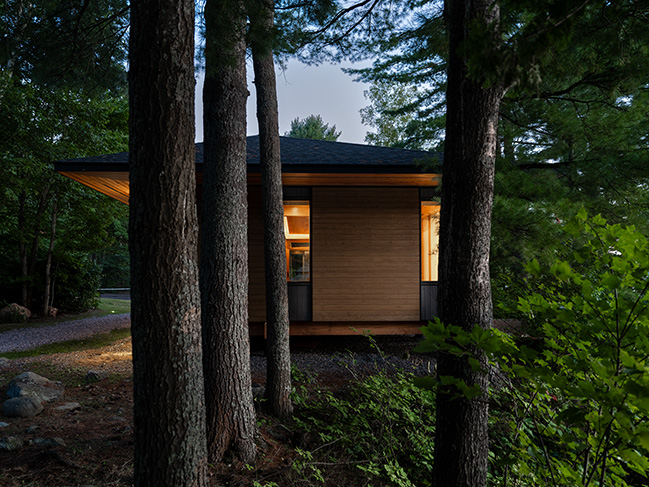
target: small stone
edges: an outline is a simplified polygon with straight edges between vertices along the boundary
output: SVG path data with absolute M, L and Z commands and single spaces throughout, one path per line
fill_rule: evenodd
M 30 441 L 31 444 L 42 447 L 44 447 L 67 446 L 63 439 L 56 437 L 58 438 L 36 438 Z
M 0 427 L 8 427 L 9 425 L 8 423 L 4 422 L 0 422 Z
M 119 422 L 126 422 L 127 420 L 125 418 L 117 416 L 113 416 L 108 418 L 108 421 Z
M 59 411 L 71 411 L 82 408 L 81 407 L 81 405 L 77 402 L 70 402 L 63 404 L 54 408 L 54 410 Z
M 100 380 L 103 378 L 103 374 L 101 372 L 93 370 L 89 370 L 86 374 L 85 379 L 89 382 L 95 382 Z
M 3 403 L 2 408 L 3 414 L 8 417 L 13 417 L 28 418 L 36 415 L 43 411 L 43 407 L 41 403 L 38 399 L 31 397 L 17 397 L 9 399 Z
M 26 432 L 29 434 L 31 434 L 35 432 L 38 428 L 38 427 L 39 426 L 33 425 L 28 428 L 27 428 Z
M 5 357 L 0 357 L 0 368 L 5 368 L 9 367 L 10 363 L 10 359 L 9 359 Z
M 39 375 L 32 372 L 24 372 L 16 377 L 10 383 L 7 392 L 8 397 L 13 398 L 29 396 L 37 399 L 41 402 L 48 402 L 62 397 L 64 388 L 63 383 L 51 381 Z
M 11 436 L 4 438 L 0 439 L 0 450 L 9 451 L 17 450 L 23 446 L 23 442 L 20 438 Z

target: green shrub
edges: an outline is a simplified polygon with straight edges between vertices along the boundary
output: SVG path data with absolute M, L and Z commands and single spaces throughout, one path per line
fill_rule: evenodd
M 379 480 L 381 485 L 420 486 L 430 485 L 433 460 L 434 420 L 434 393 L 415 386 L 412 374 L 398 373 L 391 375 L 381 371 L 371 376 L 352 382 L 343 397 L 339 397 L 326 390 L 315 389 L 299 409 L 296 419 L 302 429 L 318 435 L 320 445 L 317 449 L 321 455 L 335 458 L 337 462 L 354 465 L 362 472 L 362 476 Z M 306 468 L 310 463 L 302 462 Z M 308 472 L 316 476 L 319 472 Z
M 529 460 L 518 464 L 520 474 L 541 484 L 581 486 L 596 485 L 629 485 L 640 475 L 646 484 L 649 469 L 649 349 L 649 246 L 646 237 L 631 227 L 608 225 L 600 216 L 589 219 L 583 211 L 565 227 L 567 258 L 558 261 L 548 269 L 541 268 L 536 261 L 529 264 L 528 272 L 544 282 L 537 292 L 519 300 L 519 308 L 541 329 L 544 347 L 539 353 L 522 353 L 503 365 L 516 377 L 526 379 L 517 383 L 508 396 L 509 404 L 516 400 L 519 410 L 508 408 L 510 418 L 519 428 L 513 453 Z
M 66 254 L 56 268 L 54 306 L 64 312 L 73 313 L 85 311 L 98 307 L 99 302 L 99 295 L 98 291 L 101 277 L 101 266 L 97 265 L 88 255 L 76 253 L 78 254 Z
M 438 350 L 471 357 L 471 350 L 476 346 L 488 354 L 492 362 L 492 377 L 501 379 L 492 397 L 491 420 L 490 484 L 505 486 L 639 486 L 649 484 L 649 264 L 649 245 L 646 237 L 631 227 L 608 225 L 600 216 L 589 219 L 583 210 L 564 228 L 563 257 L 547 268 L 534 261 L 526 267 L 537 291 L 519 299 L 518 309 L 535 325 L 535 345 L 492 331 L 477 328 L 469 332 L 435 321 L 426 328 L 424 351 Z M 475 393 L 457 382 L 458 394 L 470 395 Z M 453 383 L 454 378 L 439 378 L 442 382 Z

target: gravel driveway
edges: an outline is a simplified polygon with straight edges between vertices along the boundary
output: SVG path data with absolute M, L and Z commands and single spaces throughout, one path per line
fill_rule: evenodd
M 19 351 L 30 350 L 43 345 L 71 340 L 83 339 L 98 334 L 107 333 L 115 329 L 130 328 L 130 312 L 125 314 L 113 315 L 62 322 L 49 325 L 15 329 L 0 333 L 0 353 L 12 351 Z

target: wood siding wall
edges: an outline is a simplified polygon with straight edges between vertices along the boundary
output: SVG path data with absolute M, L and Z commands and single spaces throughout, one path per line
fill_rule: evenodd
M 420 317 L 420 270 L 419 255 L 420 211 L 419 190 L 415 188 L 336 188 L 316 187 L 312 193 L 312 236 L 311 240 L 313 284 L 313 321 L 418 321 Z

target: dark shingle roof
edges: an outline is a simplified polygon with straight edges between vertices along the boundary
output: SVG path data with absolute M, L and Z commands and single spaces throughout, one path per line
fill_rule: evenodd
M 357 144 L 285 137 L 280 137 L 280 142 L 283 171 L 288 172 L 355 172 L 418 173 L 423 172 L 419 166 L 427 161 L 437 163 L 441 162 L 440 154 L 430 152 L 381 147 Z M 55 163 L 55 170 L 60 171 L 107 171 L 128 172 L 128 152 L 121 153 L 66 160 Z M 259 136 L 248 136 L 247 141 L 247 157 L 250 172 L 259 172 Z M 197 143 L 196 148 L 196 162 L 198 172 L 203 161 L 203 143 Z

